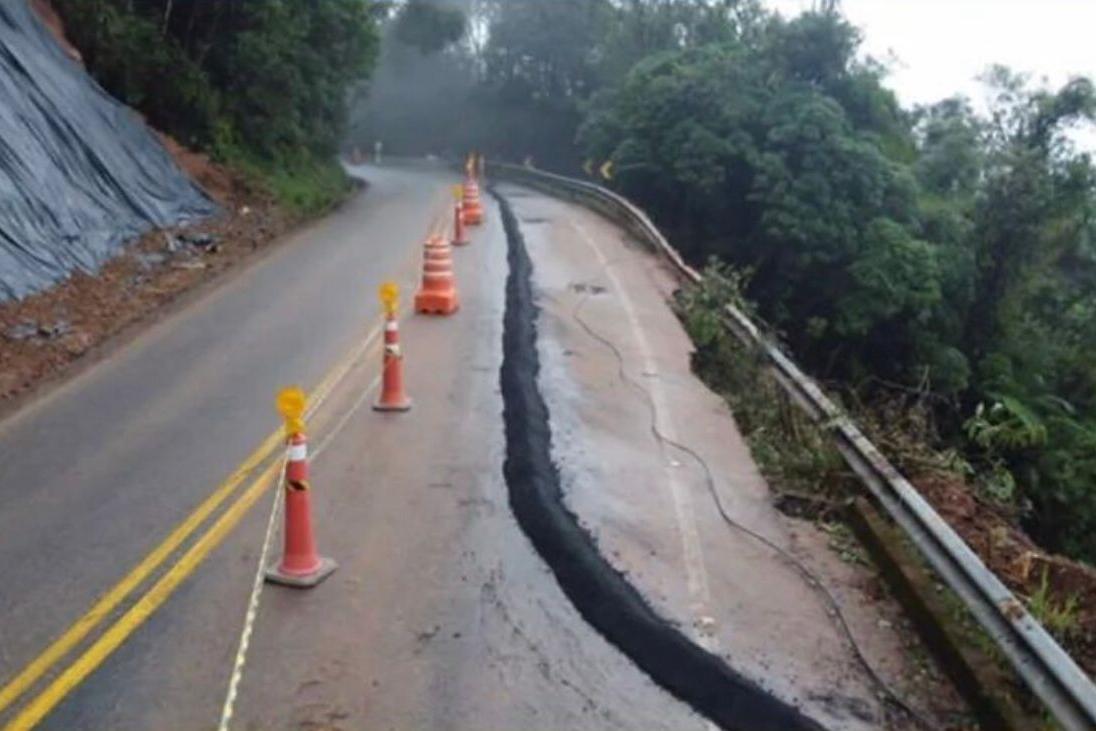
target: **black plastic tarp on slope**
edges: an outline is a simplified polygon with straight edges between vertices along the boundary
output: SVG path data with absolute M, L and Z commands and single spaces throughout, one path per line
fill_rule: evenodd
M 25 0 L 0 0 L 0 300 L 23 297 L 66 277 L 76 269 L 93 272 L 127 242 L 151 228 L 168 226 L 214 213 L 215 207 L 178 167 L 138 115 L 109 96 L 79 64 L 69 59 Z

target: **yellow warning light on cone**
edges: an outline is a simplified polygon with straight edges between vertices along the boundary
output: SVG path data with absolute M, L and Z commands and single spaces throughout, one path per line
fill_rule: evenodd
M 452 186 L 451 190 L 454 200 L 461 201 L 463 197 L 464 186 L 460 184 L 456 184 Z
M 306 394 L 299 387 L 291 386 L 280 390 L 276 398 L 276 407 L 283 417 L 287 434 L 284 468 L 284 512 L 283 553 L 277 563 L 266 568 L 264 573 L 267 581 L 297 588 L 311 588 L 335 571 L 336 562 L 318 553 L 311 520 L 311 485 L 309 477 L 308 441 L 304 431 L 303 418 L 307 402 Z
M 382 412 L 407 412 L 411 407 L 411 399 L 407 396 L 404 388 L 403 367 L 403 354 L 399 341 L 399 326 L 396 314 L 399 297 L 399 288 L 394 282 L 388 281 L 379 286 L 378 295 L 386 311 L 386 320 L 384 330 L 384 341 L 381 392 L 377 402 L 373 405 L 374 410 Z
M 304 431 L 303 417 L 307 403 L 305 393 L 298 387 L 292 386 L 281 389 L 276 398 L 276 409 L 283 418 L 285 423 L 286 436 L 301 435 Z
M 399 300 L 399 288 L 396 283 L 389 281 L 380 285 L 378 292 L 378 296 L 384 307 L 387 315 L 394 315 L 397 309 Z

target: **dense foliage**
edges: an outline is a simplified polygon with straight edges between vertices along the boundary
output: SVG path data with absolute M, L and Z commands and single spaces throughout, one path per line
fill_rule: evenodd
M 369 0 L 324 0 L 320 3 L 280 0 L 55 0 L 54 5 L 65 21 L 69 37 L 82 54 L 89 69 L 109 92 L 144 113 L 153 125 L 189 145 L 214 152 L 223 159 L 241 161 L 266 172 L 275 185 L 288 175 L 298 187 L 330 183 L 331 171 L 322 169 L 341 141 L 346 123 L 348 95 L 374 64 L 377 45 L 374 11 Z
M 991 69 L 985 80 L 995 99 L 985 115 L 959 97 L 911 111 L 902 109 L 884 83 L 885 70 L 859 57 L 859 33 L 829 4 L 789 21 L 766 12 L 756 0 L 419 0 L 383 4 L 357 0 L 191 0 L 56 0 L 73 40 L 103 85 L 181 141 L 264 171 L 269 181 L 304 208 L 319 205 L 339 178 L 316 161 L 333 154 L 346 128 L 346 101 L 375 62 L 379 19 L 386 42 L 372 97 L 356 114 L 351 142 L 367 150 L 380 138 L 390 152 L 460 153 L 470 147 L 575 173 L 585 160 L 614 162 L 614 185 L 647 208 L 695 263 L 716 257 L 748 274 L 746 296 L 815 375 L 863 390 L 916 389 L 934 402 L 942 443 L 962 449 L 987 495 L 1017 508 L 1045 543 L 1096 560 L 1096 177 L 1091 158 L 1070 148 L 1067 131 L 1096 115 L 1096 94 L 1090 80 L 1077 79 L 1056 90 L 1036 88 L 1002 68 Z
M 962 445 L 980 470 L 987 492 L 998 499 L 1031 506 L 1031 524 L 1046 542 L 1076 554 L 1096 559 L 1096 390 L 1096 327 L 1096 247 L 1093 240 L 1096 175 L 1090 158 L 1071 149 L 1063 133 L 1073 122 L 1093 119 L 1096 99 L 1090 80 L 1076 79 L 1055 92 L 1031 90 L 1004 69 L 994 69 L 985 80 L 996 96 L 989 119 L 978 119 L 963 100 L 953 99 L 909 115 L 881 84 L 880 70 L 856 60 L 857 32 L 835 13 L 814 13 L 789 21 L 769 20 L 755 36 L 666 51 L 643 60 L 595 99 L 580 136 L 594 158 L 615 160 L 618 186 L 650 210 L 698 262 L 713 255 L 751 272 L 747 294 L 810 369 L 824 378 L 923 388 L 935 395 L 945 437 Z
M 1036 88 L 1004 69 L 992 68 L 984 80 L 994 99 L 987 114 L 978 115 L 964 98 L 949 99 L 927 108 L 904 111 L 884 84 L 885 70 L 859 56 L 860 34 L 828 3 L 791 21 L 768 13 L 754 0 L 432 0 L 440 7 L 464 9 L 471 30 L 462 42 L 434 42 L 426 54 L 394 42 L 387 72 L 392 88 L 409 79 L 436 79 L 436 92 L 414 118 L 386 124 L 381 93 L 358 132 L 364 139 L 383 138 L 408 151 L 458 151 L 469 145 L 518 161 L 530 155 L 540 166 L 575 172 L 583 160 L 614 161 L 613 185 L 645 207 L 696 264 L 714 256 L 748 274 L 747 295 L 805 365 L 818 376 L 863 390 L 917 390 L 934 404 L 942 442 L 963 452 L 988 496 L 1015 507 L 1046 544 L 1096 561 L 1096 177 L 1091 158 L 1071 148 L 1067 131 L 1096 114 L 1092 81 L 1078 78 L 1055 90 Z
M 424 0 L 409 0 L 399 11 L 395 18 L 393 26 L 394 38 L 402 44 L 415 48 L 424 54 L 435 53 L 460 40 L 465 32 L 465 16 L 458 9 L 443 7 Z

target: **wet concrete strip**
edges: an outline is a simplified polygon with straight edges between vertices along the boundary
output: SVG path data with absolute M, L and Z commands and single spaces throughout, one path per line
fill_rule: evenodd
M 670 304 L 681 282 L 662 262 L 599 214 L 544 195 L 512 202 L 518 218 L 547 217 L 551 225 L 520 227 L 533 266 L 540 364 L 538 383 L 550 416 L 552 458 L 558 469 L 565 503 L 590 534 L 602 555 L 638 590 L 656 612 L 765 689 L 833 730 L 864 731 L 962 726 L 963 705 L 936 666 L 924 664 L 920 650 L 910 648 L 908 621 L 897 604 L 881 593 L 878 572 L 855 547 L 848 551 L 835 526 L 785 518 L 772 504 L 774 492 L 761 474 L 725 400 L 708 389 L 692 371 L 693 346 Z M 673 506 L 671 480 L 677 476 L 691 490 L 712 601 L 701 603 L 688 587 L 688 560 Z M 907 702 L 933 719 L 925 725 L 901 709 Z M 651 401 L 661 391 L 661 407 Z
M 698 646 L 653 611 L 639 593 L 602 557 L 589 534 L 580 527 L 577 519 L 563 504 L 558 472 L 551 458 L 551 432 L 547 408 L 538 387 L 539 359 L 536 344 L 537 309 L 532 296 L 531 263 L 514 215 L 505 197 L 492 190 L 499 202 L 508 241 L 509 275 L 507 279 L 503 342 L 503 361 L 500 373 L 506 441 L 504 471 L 512 510 L 520 526 L 554 574 L 564 592 L 585 620 L 661 686 L 726 729 L 821 729 L 820 725 L 736 672 L 720 658 Z

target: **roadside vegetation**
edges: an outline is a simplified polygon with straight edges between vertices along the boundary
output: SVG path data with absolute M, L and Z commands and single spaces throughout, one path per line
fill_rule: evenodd
M 63 19 L 69 40 L 78 48 L 89 71 L 112 95 L 141 112 L 153 126 L 189 148 L 209 153 L 215 160 L 242 171 L 269 190 L 290 211 L 299 216 L 315 214 L 345 196 L 350 184 L 334 158 L 346 128 L 348 97 L 361 90 L 375 62 L 378 45 L 375 5 L 367 0 L 326 0 L 319 2 L 192 0 L 54 0 L 53 5 Z
M 401 153 L 454 152 L 475 146 L 494 156 L 573 174 L 613 161 L 611 185 L 641 205 L 695 265 L 714 257 L 737 271 L 743 295 L 808 371 L 883 421 L 896 416 L 977 488 L 979 498 L 1009 514 L 1049 549 L 1096 563 L 1096 172 L 1090 155 L 1073 148 L 1068 132 L 1096 117 L 1093 81 L 1081 77 L 1049 90 L 988 61 L 984 82 L 992 104 L 980 115 L 967 98 L 952 98 L 918 109 L 903 109 L 885 85 L 887 68 L 860 55 L 860 32 L 843 18 L 835 1 L 791 20 L 771 14 L 753 0 L 562 0 L 548 4 L 531 0 L 409 0 L 388 12 L 385 31 L 395 37 L 379 66 L 374 97 L 355 111 L 352 135 L 364 148 L 377 138 Z M 422 81 L 430 93 L 410 94 L 408 84 Z
M 90 276 L 80 270 L 48 289 L 0 304 L 0 409 L 9 408 L 113 338 L 118 337 L 196 288 L 259 252 L 297 222 L 323 213 L 350 195 L 351 182 L 336 158 L 346 133 L 349 100 L 365 91 L 378 49 L 378 6 L 370 0 L 325 0 L 318 2 L 259 0 L 27 0 L 66 56 L 79 60 L 107 92 L 145 117 L 177 164 L 221 206 L 221 215 L 144 233 Z M 56 124 L 82 132 L 79 110 L 58 110 Z
M 726 325 L 725 307 L 729 302 L 756 320 L 756 307 L 744 297 L 745 277 L 714 258 L 698 285 L 683 287 L 676 296 L 676 309 L 695 346 L 692 368 L 711 388 L 725 398 L 754 457 L 773 490 L 776 506 L 790 516 L 811 519 L 832 536 L 831 547 L 846 561 L 862 564 L 865 555 L 842 538 L 850 529 L 851 502 L 864 491 L 857 478 L 835 447 L 827 422 L 814 422 L 787 394 L 762 352 L 740 341 Z M 888 393 L 873 403 L 863 403 L 853 387 L 833 382 L 829 391 L 843 403 L 843 409 L 979 554 L 991 570 L 1025 601 L 1033 616 L 1055 635 L 1087 672 L 1096 673 L 1096 614 L 1093 610 L 1096 587 L 1091 570 L 1079 563 L 1043 552 L 1016 525 L 1014 509 L 970 489 L 967 481 L 972 469 L 956 448 L 939 444 L 930 407 L 922 392 Z M 1009 677 L 1007 663 L 957 598 L 937 583 L 937 594 L 944 599 L 952 633 L 1002 670 L 1001 678 Z M 1026 704 L 1032 699 L 1009 682 L 993 680 Z M 900 542 L 911 553 L 912 545 Z
M 987 119 L 976 116 L 964 99 L 906 113 L 880 84 L 881 71 L 855 61 L 856 31 L 835 14 L 813 14 L 789 23 L 769 23 L 754 42 L 737 40 L 659 55 L 637 65 L 619 85 L 595 98 L 581 134 L 594 156 L 615 160 L 618 187 L 650 211 L 695 262 L 716 256 L 746 273 L 745 295 L 813 375 L 851 387 L 866 402 L 917 392 L 943 445 L 958 448 L 986 497 L 1009 506 L 1050 547 L 1096 562 L 1096 373 L 1091 366 L 1096 347 L 1096 250 L 1092 217 L 1096 176 L 1089 156 L 1072 151 L 1063 133 L 1073 122 L 1092 118 L 1096 103 L 1091 82 L 1079 79 L 1056 91 L 1033 90 L 1003 68 L 989 72 L 996 103 Z

